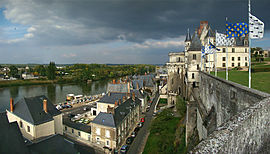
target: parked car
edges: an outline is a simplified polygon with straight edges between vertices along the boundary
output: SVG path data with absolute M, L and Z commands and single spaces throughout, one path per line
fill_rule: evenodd
M 150 109 L 148 106 L 146 109 L 146 111 L 147 113 Z
M 129 147 L 127 146 L 129 145 L 123 145 L 120 150 L 121 154 L 126 154 L 127 152 Z
M 135 138 L 137 134 L 134 130 L 131 135 L 131 137 Z
M 72 108 L 72 106 L 70 105 L 66 105 L 67 108 Z
M 76 115 L 72 114 L 69 114 L 68 117 L 70 118 L 72 118 Z
M 133 141 L 135 139 L 132 137 L 128 137 L 126 141 L 126 144 L 130 145 Z
M 140 122 L 145 122 L 145 118 L 141 118 Z
M 140 128 L 144 125 L 143 124 L 141 121 L 138 125 L 139 129 Z
M 84 107 L 83 110 L 86 111 L 89 109 L 86 107 Z
M 134 130 L 134 132 L 138 132 L 140 129 L 140 127 L 136 127 Z

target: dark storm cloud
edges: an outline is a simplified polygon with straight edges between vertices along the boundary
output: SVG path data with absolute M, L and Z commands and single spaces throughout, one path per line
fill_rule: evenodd
M 93 43 L 101 43 L 121 39 L 125 39 L 131 42 L 142 42 L 148 39 L 154 39 L 173 38 L 185 34 L 188 27 L 193 31 L 198 25 L 201 20 L 207 20 L 213 28 L 223 32 L 225 28 L 225 17 L 228 17 L 229 21 L 233 22 L 242 21 L 247 22 L 247 0 L 157 0 L 105 0 L 80 0 L 55 0 L 37 1 L 37 0 L 25 2 L 19 1 L 15 2 L 8 0 L 6 3 L 6 16 L 12 21 L 35 27 L 36 31 L 33 33 L 37 42 L 44 44 L 64 44 L 75 45 Z M 270 24 L 269 12 L 268 8 L 270 5 L 270 0 L 259 0 L 252 2 L 252 13 L 257 16 L 265 22 L 266 30 L 270 28 L 266 25 Z

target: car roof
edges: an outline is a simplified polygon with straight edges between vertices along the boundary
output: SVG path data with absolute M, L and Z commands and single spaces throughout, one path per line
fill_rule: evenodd
M 128 147 L 128 145 L 123 145 L 121 149 L 123 148 L 124 149 Z

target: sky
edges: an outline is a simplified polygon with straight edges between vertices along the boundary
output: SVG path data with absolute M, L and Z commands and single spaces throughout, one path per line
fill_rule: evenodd
M 225 18 L 228 17 L 228 21 L 233 22 L 247 22 L 248 14 L 248 0 L 0 0 L 0 63 L 24 64 L 31 63 L 46 64 L 53 60 L 57 64 L 90 63 L 137 64 L 165 64 L 168 60 L 168 53 L 183 51 L 185 37 L 188 27 L 192 35 L 201 21 L 205 20 L 209 22 L 211 28 L 220 32 L 225 32 Z M 270 49 L 270 12 L 269 8 L 270 4 L 270 0 L 251 0 L 252 14 L 256 16 L 265 23 L 265 34 L 263 39 L 257 40 L 252 40 L 251 47 L 261 47 L 264 49 Z

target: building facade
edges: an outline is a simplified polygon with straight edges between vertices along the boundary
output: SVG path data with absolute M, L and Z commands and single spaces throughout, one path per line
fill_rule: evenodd
M 11 109 L 7 110 L 7 115 L 9 122 L 17 122 L 21 132 L 24 137 L 30 140 L 34 140 L 43 137 L 55 134 L 63 134 L 63 132 L 62 113 L 56 109 L 52 103 L 48 100 L 46 96 L 38 96 L 36 97 L 24 98 L 20 100 L 15 104 L 13 104 L 13 99 L 10 100 L 10 108 Z

